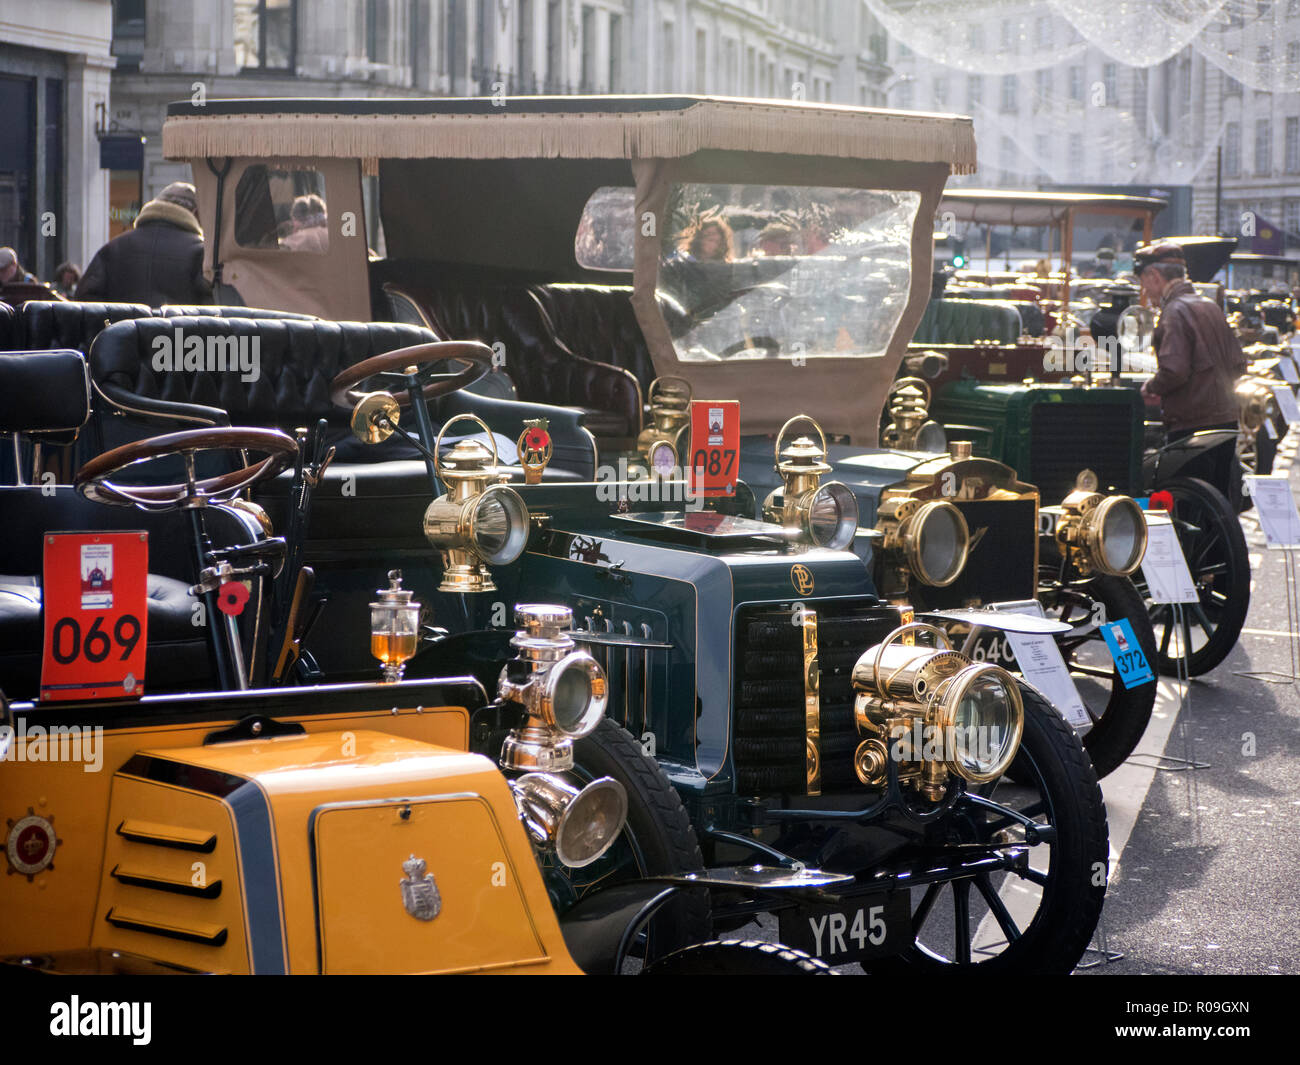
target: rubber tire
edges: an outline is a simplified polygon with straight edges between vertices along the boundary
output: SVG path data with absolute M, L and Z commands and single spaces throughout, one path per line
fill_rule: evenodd
M 653 758 L 648 757 L 633 736 L 607 717 L 590 734 L 574 743 L 575 768 L 592 777 L 610 776 L 626 788 L 628 799 L 627 831 L 631 831 L 643 855 L 646 875 L 698 872 L 704 868 L 699 842 L 678 794 Z M 710 902 L 706 889 L 694 888 L 682 891 L 655 914 L 650 923 L 655 955 L 660 956 L 713 938 Z
M 1218 666 L 1235 647 L 1249 609 L 1251 579 L 1246 540 L 1235 510 L 1216 487 L 1198 478 L 1173 478 L 1158 487 L 1175 495 L 1175 509 L 1179 495 L 1195 499 L 1214 516 L 1217 524 L 1225 531 L 1230 554 L 1228 564 L 1233 586 L 1239 593 L 1225 605 L 1224 616 L 1212 637 L 1205 646 L 1191 656 L 1188 665 L 1189 676 L 1203 675 Z M 1177 675 L 1177 660 L 1157 653 L 1159 672 L 1169 675 Z
M 1092 764 L 1073 729 L 1035 690 L 1020 684 L 1025 710 L 1024 731 L 1017 762 L 1028 758 L 1040 767 L 1055 813 L 1058 840 L 1052 868 L 1039 911 L 1018 940 L 999 955 L 966 967 L 938 961 L 914 948 L 903 954 L 863 964 L 871 973 L 976 975 L 981 974 L 1067 974 L 1073 970 L 1089 945 L 1101 914 L 1106 888 L 1095 884 L 1098 869 L 1109 869 L 1108 827 L 1104 803 Z M 1033 768 L 1023 763 L 1016 774 L 1022 780 L 1033 779 Z
M 1103 715 L 1083 737 L 1082 742 L 1092 761 L 1097 777 L 1102 778 L 1112 772 L 1130 756 L 1140 742 L 1149 723 L 1157 693 L 1157 685 L 1155 679 L 1131 689 L 1124 688 L 1117 668 L 1112 675 L 1111 695 Z M 1088 583 L 1088 589 L 1095 600 L 1103 604 L 1108 619 L 1129 619 L 1138 643 L 1149 663 L 1155 663 L 1157 654 L 1156 642 L 1144 600 L 1128 577 L 1098 576 Z
M 803 952 L 774 943 L 755 941 L 728 940 L 702 943 L 682 949 L 643 970 L 642 975 L 703 976 L 750 975 L 806 975 L 823 976 L 836 975 L 827 964 Z

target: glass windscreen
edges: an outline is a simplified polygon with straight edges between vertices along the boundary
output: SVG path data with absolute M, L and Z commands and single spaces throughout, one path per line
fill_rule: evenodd
M 921 195 L 916 191 L 872 190 L 794 186 L 678 184 L 671 187 L 663 229 L 657 298 L 682 362 L 879 356 L 884 353 L 907 302 L 911 278 L 911 238 Z

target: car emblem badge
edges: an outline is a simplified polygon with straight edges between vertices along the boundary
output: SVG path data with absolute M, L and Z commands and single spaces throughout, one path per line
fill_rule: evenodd
M 804 564 L 796 564 L 791 568 L 790 575 L 791 583 L 800 595 L 806 596 L 812 593 L 814 589 L 814 579 L 810 570 Z
M 402 900 L 407 913 L 421 921 L 430 921 L 437 917 L 441 910 L 441 898 L 433 875 L 426 873 L 426 863 L 424 859 L 415 857 L 412 853 L 409 859 L 403 862 L 402 866 L 407 875 L 400 882 Z
M 36 814 L 30 806 L 25 816 L 17 820 L 7 819 L 8 832 L 5 842 L 5 850 L 9 865 L 8 874 L 25 874 L 29 882 L 39 873 L 47 869 L 52 869 L 56 848 L 62 841 L 58 839 L 52 818 Z

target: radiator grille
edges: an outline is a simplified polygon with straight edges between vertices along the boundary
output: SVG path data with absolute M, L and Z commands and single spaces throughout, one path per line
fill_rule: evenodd
M 1062 402 L 1035 404 L 1032 409 L 1030 423 L 1030 469 L 1020 472 L 1023 479 L 1038 486 L 1043 504 L 1059 504 L 1072 489 L 1078 473 L 1086 467 L 1096 472 L 1101 490 L 1133 494 L 1131 462 L 1141 442 L 1134 439 L 1133 410 L 1128 404 L 1071 403 L 1067 391 Z
M 801 630 L 793 623 L 793 604 L 741 609 L 737 627 L 734 760 L 740 794 L 805 793 L 805 719 Z M 822 792 L 861 789 L 852 769 L 852 756 L 861 740 L 853 720 L 852 667 L 865 650 L 885 637 L 898 623 L 898 611 L 887 607 L 811 602 L 804 604 L 818 615 Z
M 938 609 L 1034 597 L 1036 590 L 1037 515 L 1034 499 L 954 501 L 966 520 L 973 544 L 963 571 L 956 581 L 944 588 L 927 587 L 914 581 L 912 599 L 918 608 Z

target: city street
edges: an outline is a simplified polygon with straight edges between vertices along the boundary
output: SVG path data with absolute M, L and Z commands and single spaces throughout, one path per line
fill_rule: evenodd
M 1300 740 L 1300 687 L 1241 676 L 1247 672 L 1292 673 L 1283 552 L 1268 550 L 1251 511 L 1243 517 L 1254 577 L 1250 613 L 1238 645 L 1223 664 L 1191 685 L 1189 704 L 1180 704 L 1177 684 L 1162 678 L 1159 701 L 1139 751 L 1209 764 L 1207 769 L 1159 772 L 1130 762 L 1102 782 L 1109 818 L 1113 862 L 1103 921 L 1106 947 L 1123 958 L 1083 970 L 1095 974 L 1202 973 L 1294 973 L 1300 970 L 1300 928 L 1294 919 L 1294 883 L 1300 869 L 1300 781 L 1295 773 L 1294 753 Z M 1277 463 L 1288 468 L 1293 490 L 1300 482 L 1295 462 L 1296 431 L 1284 441 Z

